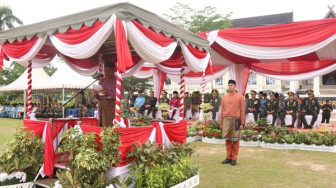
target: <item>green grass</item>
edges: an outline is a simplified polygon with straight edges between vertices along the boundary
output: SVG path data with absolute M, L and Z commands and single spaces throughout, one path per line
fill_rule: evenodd
M 290 150 L 278 150 L 266 149 L 258 147 L 240 147 L 237 166 L 223 165 L 221 163 L 226 157 L 225 145 L 218 145 L 199 142 L 194 142 L 190 145 L 195 146 L 196 152 L 192 158 L 194 162 L 201 164 L 202 169 L 200 173 L 200 188 L 216 188 L 247 187 L 251 188 L 255 187 L 259 188 L 280 187 L 336 187 L 336 153 Z M 15 131 L 15 127 L 22 126 L 22 120 L 17 120 L 0 118 L 0 149 L 6 141 L 12 138 Z
M 13 138 L 16 126 L 17 127 L 21 127 L 23 124 L 23 120 L 21 119 L 17 120 L 19 119 L 1 118 L 0 119 L 0 148 L 2 147 L 5 142 Z
M 201 164 L 202 169 L 200 173 L 200 184 L 198 187 L 210 188 L 219 187 L 217 188 L 232 187 L 288 187 L 336 187 L 336 166 L 335 153 L 319 152 L 292 150 L 278 150 L 266 149 L 258 147 L 240 147 L 239 155 L 236 166 L 226 165 L 220 164 L 226 157 L 225 145 L 218 145 L 199 142 L 195 142 L 191 144 L 195 146 L 196 154 L 192 158 L 194 162 Z

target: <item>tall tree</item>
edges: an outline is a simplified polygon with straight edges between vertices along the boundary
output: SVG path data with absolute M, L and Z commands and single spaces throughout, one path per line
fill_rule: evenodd
M 152 88 L 154 86 L 149 82 L 153 79 L 151 78 L 139 79 L 140 78 L 131 77 L 127 77 L 129 78 L 125 78 L 122 80 L 124 85 L 124 90 L 128 93 L 131 98 L 133 94 L 133 93 L 139 90 L 145 91 L 144 90 Z
M 13 16 L 12 10 L 8 7 L 4 6 L 0 6 L 0 30 L 5 30 L 7 28 L 14 28 L 14 24 L 24 25 L 23 24 L 23 22 L 18 18 L 14 15 Z
M 19 76 L 23 74 L 23 73 L 26 69 L 26 67 L 24 67 L 19 64 L 15 62 L 14 62 L 9 66 L 11 67 L 7 68 L 2 67 L 2 69 L 0 71 L 0 86 L 7 85 L 11 83 L 16 80 Z
M 57 70 L 57 68 L 50 64 L 48 64 L 48 65 L 44 67 L 44 71 L 50 76 L 54 74 Z
M 195 33 L 204 31 L 208 31 L 228 28 L 231 24 L 230 18 L 232 13 L 225 14 L 225 15 L 218 13 L 216 7 L 208 6 L 202 9 L 198 10 L 192 8 L 188 5 L 178 2 L 170 9 L 171 13 L 163 15 L 173 23 Z

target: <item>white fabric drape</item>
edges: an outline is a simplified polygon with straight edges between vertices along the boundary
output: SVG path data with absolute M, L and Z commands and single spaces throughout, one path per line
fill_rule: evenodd
M 160 71 L 155 69 L 151 69 L 151 70 L 144 71 L 140 71 L 134 74 L 133 76 L 139 78 L 147 78 L 153 76 L 153 87 L 154 95 L 157 99 L 159 97 L 160 89 L 161 79 L 160 75 Z
M 220 71 L 216 72 L 212 75 L 209 75 L 205 76 L 205 82 L 209 82 L 216 79 L 220 78 L 229 71 L 229 67 L 226 67 L 226 68 Z M 189 77 L 185 76 L 185 83 L 187 84 L 194 85 L 198 84 L 202 84 L 202 77 Z M 179 82 L 180 80 L 180 76 L 178 75 L 169 75 L 168 73 L 167 77 L 173 81 L 175 82 Z
M 322 48 L 330 43 L 336 39 L 336 34 L 321 42 L 315 44 L 296 47 L 270 47 L 252 46 L 238 43 L 219 37 L 216 38 L 216 41 L 219 45 L 233 53 L 246 57 L 248 57 L 256 59 L 278 59 L 296 57 L 311 53 L 316 51 Z
M 138 55 L 145 61 L 156 64 L 166 60 L 169 59 L 176 49 L 177 43 L 178 42 L 174 41 L 172 43 L 165 47 L 163 47 L 156 43 L 151 40 L 147 37 L 131 22 L 126 22 L 127 31 L 128 35 L 128 38 Z
M 113 30 L 113 24 L 115 23 L 116 17 L 117 16 L 113 15 L 104 24 L 100 29 L 87 40 L 81 43 L 73 45 L 68 44 L 63 42 L 56 37 L 57 36 L 51 35 L 50 38 L 51 40 L 56 49 L 60 51 L 63 54 L 70 57 L 78 59 L 83 59 L 88 58 L 92 56 L 98 51 L 101 46 L 106 40 L 109 37 Z
M 144 66 L 145 62 L 142 60 L 141 59 L 138 63 L 131 68 L 126 70 L 126 71 L 123 75 L 122 73 L 122 78 L 130 77 L 139 72 L 142 67 Z
M 34 46 L 30 49 L 28 53 L 19 58 L 15 58 L 8 56 L 10 61 L 12 62 L 15 61 L 23 66 L 27 67 L 28 65 L 28 63 L 27 62 L 34 58 L 36 56 L 43 46 L 47 38 L 47 35 L 44 36 L 39 38 L 38 39 Z
M 306 73 L 294 75 L 274 75 L 266 74 L 254 71 L 256 72 L 256 73 L 264 76 L 267 77 L 274 79 L 282 80 L 287 81 L 295 81 L 311 79 L 319 76 L 327 74 L 336 70 L 336 64 L 334 64 L 330 66 L 319 70 Z
M 180 75 L 181 71 L 181 68 L 175 68 L 164 66 L 160 64 L 156 64 L 155 66 L 161 71 L 164 72 L 169 75 Z M 190 68 L 189 67 L 185 67 L 185 72 L 189 72 L 190 70 Z
M 48 65 L 55 57 L 56 56 L 52 56 L 44 59 L 40 59 L 34 58 L 30 61 L 32 61 L 32 68 L 42 68 Z M 28 62 L 25 62 L 24 65 L 21 63 L 20 64 L 26 67 L 27 65 L 28 67 Z
M 206 57 L 202 59 L 199 59 L 196 57 L 190 52 L 185 44 L 181 42 L 182 43 L 180 43 L 183 55 L 188 66 L 193 72 L 200 72 L 205 70 L 209 62 L 210 58 L 210 53 L 207 53 Z

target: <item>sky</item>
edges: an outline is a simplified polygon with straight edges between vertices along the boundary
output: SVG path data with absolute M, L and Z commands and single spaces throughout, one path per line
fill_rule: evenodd
M 294 21 L 321 19 L 329 12 L 328 6 L 336 5 L 336 0 L 201 0 L 183 0 L 179 1 L 175 0 L 131 0 L 127 1 L 113 0 L 0 0 L 0 5 L 5 5 L 11 8 L 14 15 L 21 19 L 25 25 L 34 23 L 62 16 L 90 9 L 106 5 L 122 2 L 128 2 L 161 16 L 170 13 L 169 9 L 174 6 L 177 1 L 188 5 L 195 9 L 202 9 L 206 6 L 211 6 L 216 7 L 219 13 L 226 14 L 232 12 L 232 19 L 266 15 L 289 12 L 293 12 L 294 16 Z M 336 6 L 333 10 L 336 11 Z
M 336 4 L 336 0 L 201 0 L 184 0 L 180 1 L 174 0 L 129 0 L 130 3 L 160 15 L 169 13 L 169 9 L 177 2 L 181 2 L 187 4 L 196 9 L 201 9 L 207 6 L 212 6 L 217 8 L 218 12 L 225 14 L 232 12 L 232 18 L 241 18 L 264 15 L 288 12 L 294 12 L 294 21 L 310 20 L 315 19 L 322 19 L 328 11 L 328 6 Z M 25 24 L 29 24 L 78 12 L 105 5 L 127 1 L 111 0 L 0 0 L 0 5 L 5 5 L 10 7 L 15 15 L 21 19 Z M 336 7 L 334 9 L 336 12 Z

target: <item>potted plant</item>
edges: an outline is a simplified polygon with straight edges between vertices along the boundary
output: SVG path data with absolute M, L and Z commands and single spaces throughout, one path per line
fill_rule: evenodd
M 42 141 L 39 137 L 34 135 L 33 132 L 27 131 L 21 128 L 16 131 L 13 140 L 5 144 L 1 151 L 0 156 L 0 187 L 4 186 L 7 187 L 10 185 L 14 185 L 14 187 L 20 186 L 21 187 L 27 187 L 31 184 L 25 182 L 30 182 L 34 179 L 37 174 L 39 169 L 43 162 L 43 157 L 44 149 Z

